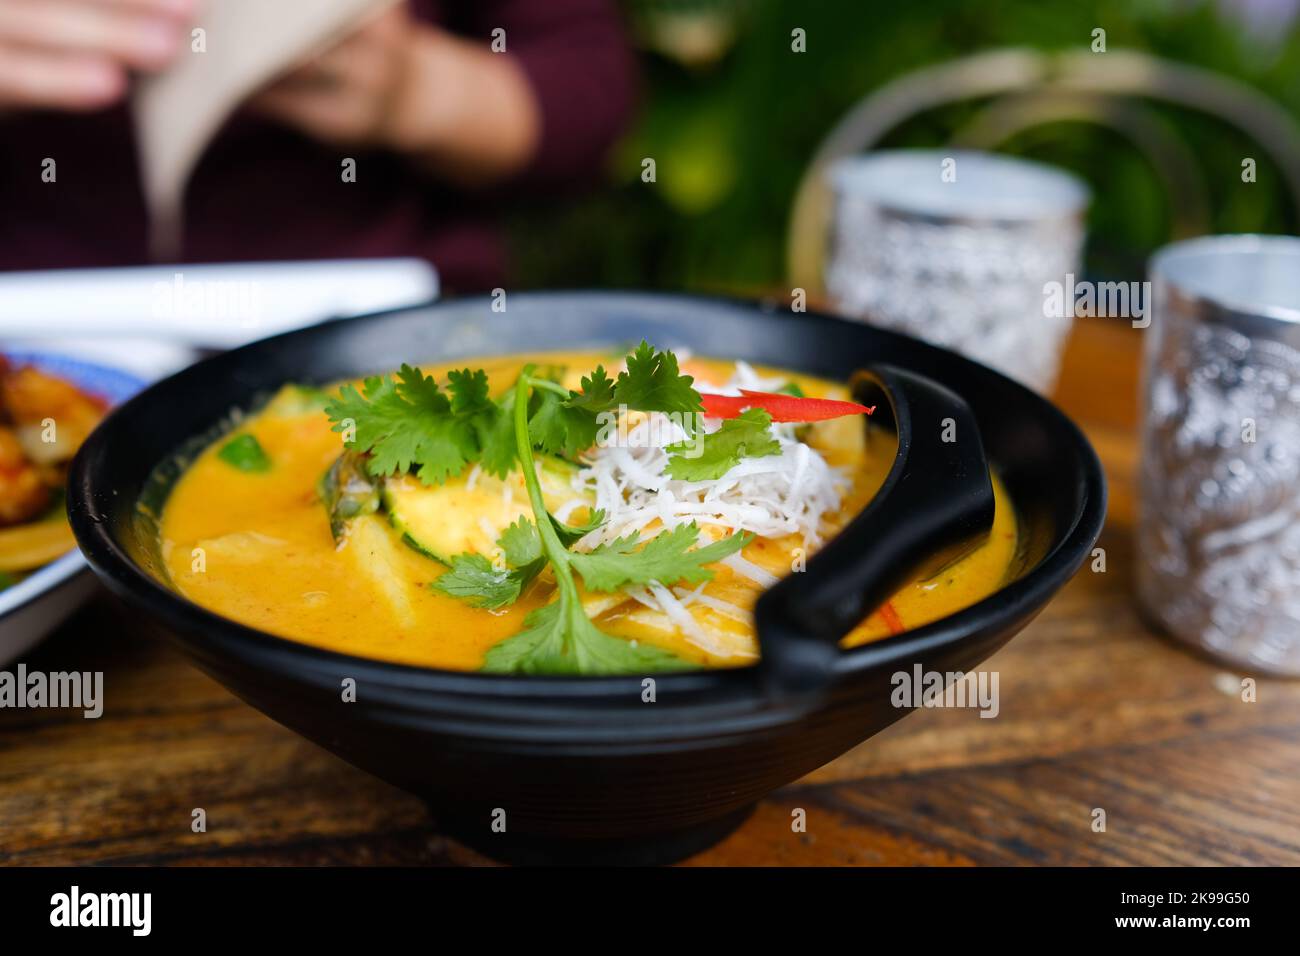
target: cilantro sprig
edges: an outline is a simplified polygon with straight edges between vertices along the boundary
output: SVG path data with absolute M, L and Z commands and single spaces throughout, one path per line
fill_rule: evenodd
M 656 647 L 633 643 L 605 633 L 589 618 L 582 603 L 575 577 L 575 563 L 581 556 L 569 550 L 546 507 L 534 465 L 533 442 L 527 412 L 529 393 L 533 388 L 546 392 L 545 380 L 533 377 L 531 365 L 520 376 L 515 387 L 514 417 L 518 457 L 535 518 L 531 534 L 508 542 L 518 547 L 517 557 L 532 556 L 532 535 L 555 576 L 556 599 L 528 614 L 522 632 L 493 646 L 486 655 L 484 669 L 493 672 L 544 674 L 576 673 L 599 674 L 671 669 L 683 666 L 682 660 Z
M 489 399 L 486 372 L 461 370 L 449 373 L 446 391 L 416 368 L 403 364 L 394 379 L 381 375 L 365 379 L 362 392 L 346 383 L 324 408 L 338 433 L 352 433 L 346 446 L 368 451 L 367 470 L 376 477 L 413 470 L 424 484 L 439 484 L 462 473 L 468 464 L 484 457 L 486 466 L 503 464 L 499 450 L 492 447 L 493 440 L 501 440 L 497 427 L 503 410 Z
M 623 673 L 684 667 L 682 660 L 652 645 L 639 645 L 605 633 L 588 617 L 577 587 L 576 574 L 590 590 L 611 591 L 633 584 L 707 580 L 713 573 L 702 566 L 741 549 L 747 537 L 739 534 L 697 550 L 688 550 L 698 537 L 699 528 L 686 524 L 655 538 L 638 550 L 635 535 L 586 553 L 569 550 L 572 536 L 593 527 L 573 528 L 558 524 L 547 511 L 534 465 L 533 442 L 529 432 L 526 411 L 529 389 L 545 387 L 526 368 L 516 384 L 514 408 L 518 457 L 536 521 L 530 526 L 556 580 L 556 600 L 528 614 L 522 632 L 495 645 L 486 655 L 485 671 L 545 674 L 568 673 Z M 525 549 L 522 536 L 511 542 L 518 546 L 516 557 L 531 557 L 531 536 Z
M 595 443 L 605 417 L 628 410 L 674 413 L 690 436 L 698 429 L 704 406 L 691 376 L 683 374 L 674 355 L 643 342 L 625 361 L 625 369 L 613 378 L 600 366 L 583 379 L 579 391 L 567 388 L 538 366 L 525 366 L 512 389 L 494 402 L 483 370 L 450 372 L 445 386 L 405 364 L 394 377 L 367 378 L 361 390 L 346 384 L 325 408 L 337 432 L 344 433 L 346 444 L 375 478 L 411 471 L 425 484 L 441 484 L 474 463 L 503 478 L 519 467 L 534 517 L 511 524 L 496 541 L 500 554 L 496 562 L 481 554 L 458 554 L 431 587 L 474 606 L 494 610 L 512 605 L 548 567 L 555 580 L 555 599 L 526 615 L 522 631 L 489 649 L 483 669 L 495 672 L 550 674 L 641 673 L 687 666 L 681 659 L 652 645 L 638 644 L 603 632 L 585 612 L 577 580 L 589 591 L 608 592 L 649 584 L 699 583 L 713 577 L 708 565 L 740 550 L 749 539 L 742 533 L 696 548 L 701 530 L 694 524 L 680 525 L 643 542 L 635 533 L 585 552 L 571 550 L 576 541 L 603 525 L 604 515 L 595 510 L 577 527 L 559 522 L 546 508 L 534 458 L 537 453 L 575 457 Z M 715 470 L 738 454 L 768 453 L 755 415 L 703 439 L 704 454 L 695 469 Z
M 419 369 L 403 364 L 394 377 L 380 376 L 365 378 L 361 390 L 348 383 L 324 407 L 337 432 L 350 436 L 347 447 L 368 452 L 367 469 L 376 477 L 413 471 L 424 484 L 435 485 L 459 475 L 476 461 L 488 472 L 504 479 L 517 462 L 515 401 L 526 401 L 525 428 L 533 446 L 546 453 L 573 458 L 595 444 L 604 417 L 625 409 L 674 413 L 692 435 L 704 408 L 691 376 L 681 373 L 676 356 L 643 343 L 625 360 L 625 369 L 612 379 L 602 365 L 581 380 L 581 390 L 571 390 L 533 369 L 531 392 L 520 397 L 515 389 L 493 402 L 484 370 L 461 369 L 449 373 L 445 389 Z

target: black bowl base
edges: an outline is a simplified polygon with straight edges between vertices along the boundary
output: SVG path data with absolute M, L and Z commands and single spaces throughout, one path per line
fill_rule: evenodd
M 720 818 L 687 828 L 645 837 L 598 839 L 542 837 L 534 834 L 486 833 L 480 816 L 473 823 L 440 813 L 436 807 L 429 806 L 440 830 L 457 841 L 498 862 L 525 866 L 657 866 L 679 862 L 716 844 L 736 830 L 754 811 L 756 805 L 749 805 Z

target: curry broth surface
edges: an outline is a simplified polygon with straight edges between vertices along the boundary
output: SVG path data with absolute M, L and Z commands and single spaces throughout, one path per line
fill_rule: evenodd
M 553 584 L 545 573 L 514 606 L 495 612 L 476 609 L 427 587 L 445 568 L 407 545 L 381 515 L 374 515 L 336 548 L 315 482 L 341 451 L 341 440 L 320 408 L 278 407 L 275 402 L 203 451 L 178 481 L 164 508 L 161 525 L 163 560 L 174 587 L 193 602 L 250 626 L 315 646 L 374 659 L 459 670 L 478 670 L 489 647 L 522 629 L 524 615 L 550 598 Z M 889 635 L 892 628 L 918 626 L 966 607 L 997 589 L 1006 577 L 1016 556 L 1016 518 L 1004 488 L 994 476 L 997 507 L 993 532 L 983 546 L 931 578 L 909 582 L 843 641 L 847 647 Z M 807 439 L 832 465 L 848 469 L 854 480 L 839 512 L 826 518 L 827 537 L 859 511 L 881 485 L 896 452 L 893 436 L 878 429 L 868 439 L 855 416 L 814 425 Z M 689 661 L 714 666 L 745 664 L 757 658 L 756 640 L 749 625 L 704 609 L 710 627 L 729 637 L 725 649 L 701 649 L 630 600 L 603 612 L 596 620 L 608 632 L 660 645 Z M 610 356 L 593 353 L 553 353 L 459 362 L 424 370 L 442 379 L 450 368 L 485 368 L 496 392 L 508 387 L 526 362 L 563 364 L 578 388 L 578 378 Z M 783 539 L 755 539 L 742 554 L 778 576 L 790 573 L 803 541 L 793 536 Z M 233 434 L 252 433 L 273 463 L 266 473 L 242 472 L 219 459 L 216 452 Z M 718 566 L 706 593 L 750 609 L 762 588 L 724 566 Z M 685 372 L 715 385 L 731 378 L 731 362 L 697 359 L 681 363 Z M 843 386 L 790 372 L 808 396 L 846 398 Z M 527 502 L 521 477 L 516 474 L 516 500 Z M 759 369 L 761 375 L 783 376 L 779 370 Z

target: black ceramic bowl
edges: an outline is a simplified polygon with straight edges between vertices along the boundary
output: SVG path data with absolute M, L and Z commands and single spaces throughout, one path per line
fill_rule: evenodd
M 1087 557 L 1103 525 L 1106 492 L 1100 464 L 1081 433 L 1048 402 L 1002 376 L 950 352 L 861 324 L 756 305 L 675 295 L 583 292 L 510 295 L 505 312 L 494 312 L 489 298 L 471 298 L 326 324 L 272 338 L 209 359 L 149 388 L 111 414 L 80 450 L 68 486 L 72 525 L 91 566 L 113 591 L 154 615 L 197 664 L 250 704 L 361 768 L 427 799 L 443 827 L 499 859 L 665 861 L 701 849 L 736 825 L 760 797 L 829 761 L 908 713 L 890 704 L 891 674 L 916 665 L 943 672 L 970 670 L 1030 621 Z M 820 679 L 792 688 L 758 667 L 660 675 L 653 703 L 643 702 L 642 678 L 505 677 L 404 666 L 324 651 L 252 629 L 196 606 L 169 588 L 158 571 L 156 528 L 136 507 L 156 468 L 239 409 L 287 381 L 322 383 L 395 368 L 404 361 L 430 363 L 475 355 L 631 344 L 643 338 L 663 347 L 773 364 L 843 381 L 867 363 L 883 362 L 935 379 L 965 398 L 977 418 L 985 449 L 1012 493 L 1026 534 L 1020 577 L 970 608 L 919 629 L 840 653 Z M 342 702 L 343 679 L 357 680 L 357 701 Z M 162 467 L 161 493 L 180 467 Z

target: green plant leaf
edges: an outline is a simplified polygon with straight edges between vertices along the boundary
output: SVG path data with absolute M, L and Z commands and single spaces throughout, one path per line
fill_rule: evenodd
M 724 420 L 719 430 L 696 438 L 702 443 L 698 447 L 695 441 L 678 443 L 665 448 L 670 455 L 666 471 L 671 478 L 688 481 L 716 480 L 745 458 L 778 454 L 781 445 L 771 434 L 772 416 L 763 409 L 749 408 L 735 418 Z

